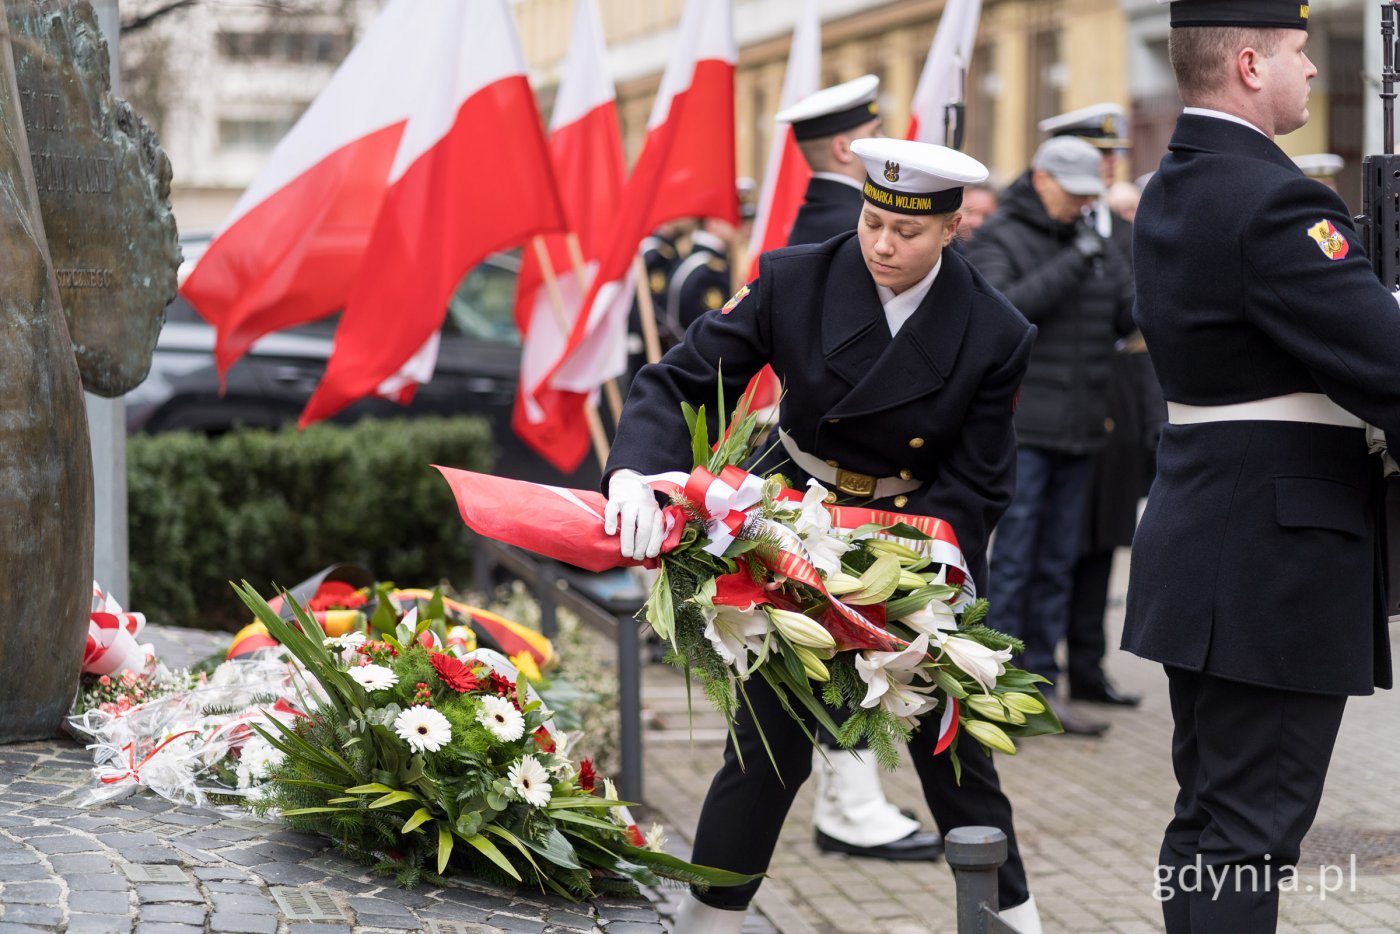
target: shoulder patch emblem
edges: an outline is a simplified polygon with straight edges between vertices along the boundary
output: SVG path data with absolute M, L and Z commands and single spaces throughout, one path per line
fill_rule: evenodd
M 1329 220 L 1323 219 L 1307 230 L 1308 236 L 1314 240 L 1327 258 L 1334 261 L 1345 258 L 1349 251 L 1349 243 Z
M 750 290 L 749 285 L 745 285 L 721 307 L 721 314 L 727 314 L 733 310 L 749 294 Z
M 659 270 L 653 270 L 649 276 L 649 288 L 655 294 L 661 294 L 665 292 L 667 287 L 667 282 L 664 273 Z

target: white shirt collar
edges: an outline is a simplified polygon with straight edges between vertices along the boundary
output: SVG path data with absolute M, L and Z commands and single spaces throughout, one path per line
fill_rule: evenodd
M 929 292 L 940 270 L 943 258 L 941 253 L 939 259 L 929 273 L 919 282 L 897 295 L 890 288 L 876 284 L 876 290 L 884 309 L 887 322 L 892 337 L 896 335 L 905 322 L 913 315 Z
M 813 173 L 812 177 L 841 183 L 850 186 L 859 190 L 863 190 L 863 186 L 861 182 L 849 176 L 833 172 L 822 171 Z
M 1267 137 L 1266 133 L 1257 126 L 1241 117 L 1227 112 L 1211 109 L 1187 106 L 1183 110 L 1183 114 L 1187 114 L 1220 119 L 1239 124 L 1254 130 Z

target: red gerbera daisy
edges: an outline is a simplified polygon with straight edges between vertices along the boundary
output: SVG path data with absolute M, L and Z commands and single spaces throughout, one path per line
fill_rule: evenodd
M 430 653 L 430 661 L 439 677 L 449 688 L 460 693 L 478 689 L 481 684 L 472 670 L 460 660 L 451 655 L 443 653 Z
M 554 753 L 556 750 L 556 744 L 546 729 L 542 726 L 537 729 L 533 734 L 533 738 L 535 742 L 544 753 Z
M 595 791 L 596 778 L 596 774 L 594 766 L 590 758 L 586 758 L 580 761 L 579 775 L 578 777 L 580 788 L 585 794 L 591 794 Z

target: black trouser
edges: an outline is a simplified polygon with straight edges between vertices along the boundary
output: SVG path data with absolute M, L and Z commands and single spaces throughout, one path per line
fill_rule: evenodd
M 745 689 L 773 753 L 770 761 L 752 716 L 742 701 L 734 729 L 745 768 L 740 767 L 732 738 L 726 745 L 723 765 L 712 782 L 699 819 L 692 858 L 696 863 L 747 873 L 766 873 L 784 820 L 802 782 L 811 774 L 813 746 L 770 688 L 758 677 L 745 682 Z M 966 825 L 999 827 L 1008 838 L 1008 859 L 999 872 L 999 907 L 1011 907 L 1027 901 L 1028 890 L 1015 836 L 1010 802 L 1002 792 L 994 764 L 976 741 L 967 736 L 958 741 L 962 766 L 961 785 L 956 783 L 949 754 L 932 755 L 937 739 L 937 718 L 932 718 L 913 735 L 908 747 L 930 809 L 941 833 Z M 714 908 L 745 909 L 759 887 L 759 880 L 742 886 L 716 887 L 695 894 L 698 899 Z
M 1173 819 L 1166 829 L 1156 877 L 1168 934 L 1254 934 L 1276 931 L 1279 887 L 1299 858 L 1301 842 L 1316 815 L 1346 696 L 1307 693 L 1254 686 L 1167 666 L 1174 730 L 1172 754 L 1179 790 Z
M 1075 565 L 1066 640 L 1066 668 L 1069 682 L 1073 687 L 1093 690 L 1104 683 L 1103 664 L 1106 652 L 1105 615 L 1114 551 L 1110 550 L 1081 555 Z

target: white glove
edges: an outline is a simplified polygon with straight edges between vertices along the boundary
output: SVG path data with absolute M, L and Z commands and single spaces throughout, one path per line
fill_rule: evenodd
M 605 533 L 620 535 L 620 551 L 623 556 L 637 560 L 656 557 L 665 538 L 665 526 L 664 517 L 651 488 L 636 471 L 621 468 L 610 477 L 608 489 L 608 500 L 605 512 Z

